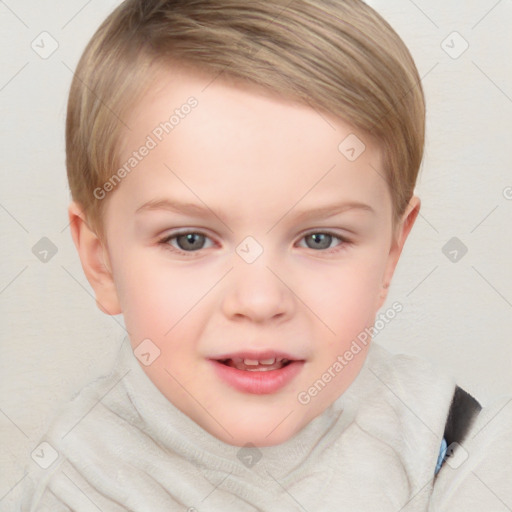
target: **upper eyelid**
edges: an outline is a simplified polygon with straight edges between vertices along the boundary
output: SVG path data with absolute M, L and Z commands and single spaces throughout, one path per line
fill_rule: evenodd
M 327 234 L 336 238 L 342 243 L 350 243 L 351 241 L 347 236 L 337 233 L 332 230 L 327 229 L 321 229 L 317 228 L 308 230 L 302 233 L 299 240 L 302 240 L 303 238 L 312 234 Z M 167 242 L 180 236 L 192 233 L 202 235 L 214 242 L 211 236 L 208 235 L 204 230 L 200 229 L 182 229 L 168 234 L 159 239 L 160 242 Z M 197 251 L 184 251 L 182 252 L 199 252 Z M 182 249 L 176 249 L 178 251 L 182 251 Z
M 207 232 L 202 229 L 196 229 L 192 228 L 190 229 L 184 229 L 176 231 L 171 232 L 163 236 L 162 239 L 172 238 L 183 235 L 192 233 L 204 235 L 209 238 L 212 238 Z M 301 235 L 301 237 L 307 236 L 307 235 L 320 233 L 324 234 L 328 234 L 344 239 L 346 239 L 350 237 L 343 234 L 337 233 L 333 230 L 328 228 L 317 228 L 315 229 L 311 229 L 304 231 Z

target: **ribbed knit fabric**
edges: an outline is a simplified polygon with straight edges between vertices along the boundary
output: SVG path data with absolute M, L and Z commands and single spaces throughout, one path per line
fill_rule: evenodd
M 321 414 L 285 443 L 271 447 L 241 448 L 224 443 L 208 433 L 166 399 L 146 375 L 134 355 L 127 337 L 121 346 L 115 367 L 109 375 L 96 380 L 80 392 L 57 417 L 42 442 L 47 442 L 58 454 L 58 459 L 45 470 L 30 460 L 21 512 L 101 511 L 166 512 L 323 511 L 348 510 L 357 512 L 456 511 L 507 510 L 503 503 L 512 508 L 512 406 L 505 399 L 481 412 L 468 437 L 469 456 L 456 469 L 445 463 L 436 478 L 435 473 L 445 422 L 455 385 L 453 380 L 440 374 L 430 364 L 415 357 L 392 354 L 374 342 L 362 370 L 349 389 Z M 469 491 L 472 500 L 464 498 Z

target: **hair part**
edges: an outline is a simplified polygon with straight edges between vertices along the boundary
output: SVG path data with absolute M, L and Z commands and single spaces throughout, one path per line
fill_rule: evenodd
M 228 77 L 273 91 L 286 98 L 299 101 L 343 120 L 377 143 L 382 152 L 383 172 L 393 203 L 393 226 L 397 225 L 413 194 L 423 155 L 425 132 L 425 101 L 419 74 L 408 49 L 394 30 L 376 11 L 360 0 L 260 0 L 253 2 L 242 0 L 126 0 L 109 15 L 90 40 L 78 64 L 70 89 L 66 126 L 66 162 L 68 179 L 73 199 L 81 204 L 91 227 L 104 240 L 103 212 L 107 199 L 98 200 L 93 192 L 112 177 L 120 165 L 119 152 L 123 131 L 131 128 L 122 120 L 153 83 L 159 69 L 181 61 L 217 75 L 222 72 Z

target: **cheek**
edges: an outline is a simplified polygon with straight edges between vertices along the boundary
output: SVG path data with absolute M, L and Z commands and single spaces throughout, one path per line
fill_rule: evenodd
M 304 297 L 304 301 L 315 314 L 314 318 L 319 320 L 317 331 L 329 346 L 327 350 L 331 357 L 333 352 L 338 352 L 348 346 L 362 332 L 373 324 L 377 310 L 376 306 L 381 290 L 382 261 L 370 255 L 365 258 L 363 254 L 358 254 L 358 258 L 350 261 L 340 261 L 339 265 L 328 267 L 324 265 L 316 271 L 311 271 L 310 275 L 311 279 L 303 280 L 302 290 L 299 296 Z
M 183 330 L 192 337 L 192 331 L 200 328 L 204 319 L 198 318 L 208 297 L 222 273 L 220 269 L 203 269 L 176 265 L 176 262 L 166 264 L 165 254 L 156 251 L 155 258 L 148 258 L 147 249 L 123 254 L 121 261 L 121 270 L 118 275 L 121 307 L 126 326 L 134 339 L 152 338 L 159 346 L 170 345 L 176 337 L 183 338 Z

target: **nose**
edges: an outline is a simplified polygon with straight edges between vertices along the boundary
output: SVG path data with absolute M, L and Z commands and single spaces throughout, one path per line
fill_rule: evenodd
M 225 315 L 232 320 L 237 320 L 245 319 L 260 323 L 279 320 L 284 321 L 293 315 L 296 305 L 292 288 L 288 283 L 281 265 L 276 268 L 264 257 L 260 257 L 257 261 L 250 264 L 243 261 L 236 262 L 233 271 L 229 273 L 229 280 L 226 285 L 226 292 L 223 299 L 222 308 Z

